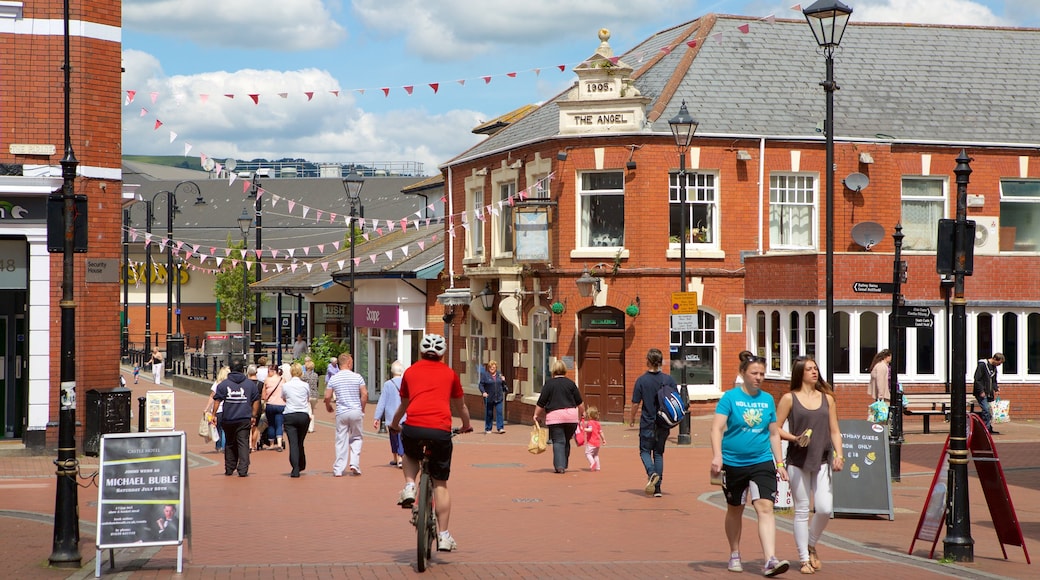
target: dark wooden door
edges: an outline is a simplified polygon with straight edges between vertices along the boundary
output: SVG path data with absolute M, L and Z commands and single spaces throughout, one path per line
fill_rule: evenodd
M 624 332 L 585 332 L 581 334 L 580 343 L 581 347 L 579 365 L 580 389 L 586 407 L 595 406 L 599 409 L 602 421 L 623 421 L 626 396 L 624 366 Z

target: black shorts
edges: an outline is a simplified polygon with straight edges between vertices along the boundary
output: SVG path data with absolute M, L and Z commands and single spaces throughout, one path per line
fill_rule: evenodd
M 738 506 L 746 504 L 749 494 L 752 500 L 761 499 L 769 499 L 775 502 L 777 494 L 777 477 L 775 464 L 770 460 L 759 464 L 740 467 L 724 465 L 723 468 L 726 474 L 725 481 L 723 488 L 727 504 L 734 506 Z
M 449 479 L 453 447 L 451 432 L 436 429 L 415 427 L 403 423 L 401 431 L 401 438 L 405 455 L 420 462 L 423 456 L 423 445 L 430 450 L 430 458 L 428 467 L 431 477 L 436 480 L 446 481 Z

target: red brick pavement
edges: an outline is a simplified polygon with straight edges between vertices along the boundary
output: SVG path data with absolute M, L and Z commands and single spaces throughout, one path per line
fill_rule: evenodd
M 570 471 L 554 475 L 549 454 L 534 456 L 525 451 L 528 427 L 509 425 L 505 435 L 468 434 L 457 438 L 451 530 L 461 546 L 456 553 L 436 555 L 426 576 L 460 578 L 576 577 L 580 578 L 685 577 L 735 577 L 724 569 L 728 553 L 723 533 L 723 513 L 718 490 L 708 485 L 708 417 L 692 420 L 692 446 L 667 448 L 663 499 L 645 498 L 635 430 L 619 424 L 605 425 L 607 444 L 602 451 L 603 472 L 589 473 L 581 448 L 572 452 Z M 193 433 L 206 400 L 200 395 L 177 390 L 177 426 L 188 434 L 193 535 L 186 555 L 184 578 L 389 578 L 414 576 L 414 533 L 406 512 L 394 504 L 403 479 L 400 470 L 387 465 L 389 454 L 386 437 L 367 431 L 360 477 L 332 478 L 333 441 L 332 416 L 320 410 L 318 430 L 307 438 L 309 470 L 298 480 L 289 479 L 288 454 L 265 451 L 254 454 L 249 478 L 224 477 L 220 455 Z M 971 515 L 976 561 L 967 565 L 940 564 L 928 558 L 928 546 L 919 541 L 913 557 L 906 555 L 944 437 L 911 432 L 903 449 L 902 481 L 892 485 L 897 518 L 840 518 L 832 520 L 820 548 L 825 574 L 850 578 L 928 578 L 937 577 L 1018 578 L 1036 577 L 1019 547 L 1007 546 L 1008 560 L 1003 560 L 978 481 L 971 477 Z M 71 570 L 46 569 L 53 533 L 54 490 L 53 457 L 0 457 L 0 555 L 6 578 L 92 578 L 97 489 L 85 478 L 79 496 L 83 568 Z M 997 446 L 1028 547 L 1040 546 L 1040 468 L 1033 449 L 1040 438 L 1040 425 L 1018 422 L 1003 426 Z M 108 570 L 106 554 L 104 576 L 135 579 L 176 577 L 176 547 L 116 549 L 114 570 Z M 762 565 L 753 519 L 746 519 L 742 545 L 747 573 L 756 574 Z M 778 556 L 797 560 L 788 515 L 778 516 Z M 81 470 L 85 477 L 96 470 L 97 458 L 83 457 Z M 136 386 L 135 399 L 149 386 Z M 943 556 L 941 540 L 935 558 Z

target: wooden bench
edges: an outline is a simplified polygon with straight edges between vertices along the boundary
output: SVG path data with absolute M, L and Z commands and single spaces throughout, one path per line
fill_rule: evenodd
M 951 409 L 951 393 L 904 393 L 905 403 L 903 410 L 905 415 L 919 415 L 923 417 L 925 435 L 930 433 L 930 417 L 934 415 L 942 415 L 948 422 Z M 970 414 L 975 412 L 976 400 L 972 394 L 966 394 L 966 408 Z

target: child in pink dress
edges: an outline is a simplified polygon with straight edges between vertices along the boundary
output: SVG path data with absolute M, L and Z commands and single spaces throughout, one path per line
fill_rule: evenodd
M 600 471 L 600 466 L 599 452 L 601 447 L 605 442 L 601 425 L 599 421 L 599 413 L 597 407 L 591 406 L 585 411 L 586 418 L 582 426 L 585 432 L 585 453 L 590 465 L 590 471 Z

